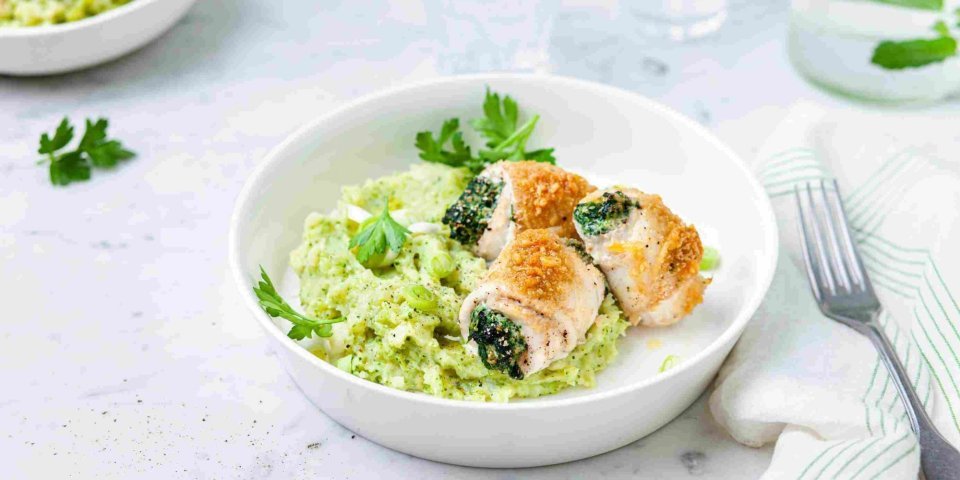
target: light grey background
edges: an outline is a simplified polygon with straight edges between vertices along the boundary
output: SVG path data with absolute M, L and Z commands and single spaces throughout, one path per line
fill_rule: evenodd
M 490 8 L 447 7 L 415 1 L 352 2 L 201 0 L 181 22 L 157 42 L 123 59 L 82 72 L 47 78 L 0 78 L 0 261 L 2 312 L 0 316 L 0 476 L 11 478 L 50 476 L 84 478 L 593 478 L 755 478 L 765 469 L 773 448 L 751 449 L 736 444 L 711 421 L 702 400 L 661 431 L 615 452 L 571 464 L 519 471 L 478 470 L 431 463 L 379 447 L 338 426 L 307 402 L 280 368 L 260 331 L 241 306 L 226 267 L 226 231 L 235 196 L 256 162 L 295 127 L 347 100 L 381 88 L 442 75 L 490 70 L 542 71 L 610 83 L 657 99 L 710 127 L 748 159 L 785 109 L 799 99 L 846 106 L 806 85 L 790 68 L 783 46 L 788 9 L 786 1 L 744 0 L 732 2 L 728 25 L 715 37 L 680 46 L 653 42 L 634 34 L 632 20 L 614 0 L 553 1 L 522 7 L 503 0 Z M 34 165 L 37 138 L 66 114 L 78 123 L 86 116 L 108 116 L 112 133 L 140 155 L 109 173 L 96 172 L 92 181 L 60 189 L 50 186 L 45 168 Z

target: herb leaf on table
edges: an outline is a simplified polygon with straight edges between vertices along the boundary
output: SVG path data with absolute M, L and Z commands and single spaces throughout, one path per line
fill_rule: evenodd
M 50 180 L 55 185 L 66 185 L 74 181 L 84 181 L 89 179 L 91 175 L 91 168 L 83 158 L 80 152 L 76 151 L 72 151 L 59 156 L 55 161 L 51 161 L 49 170 Z
M 74 136 L 74 129 L 65 116 L 58 125 L 52 139 L 45 133 L 42 134 L 40 140 L 40 147 L 37 153 L 44 154 L 51 154 L 67 145 Z
M 49 175 L 52 184 L 63 186 L 73 182 L 90 180 L 91 174 L 91 166 L 99 168 L 112 168 L 120 162 L 134 157 L 135 153 L 126 149 L 118 140 L 108 140 L 107 134 L 108 120 L 100 118 L 93 122 L 87 118 L 85 122 L 85 130 L 76 149 L 56 153 L 66 147 L 74 137 L 74 128 L 67 117 L 64 117 L 56 128 L 52 138 L 46 133 L 42 134 L 39 141 L 38 153 L 47 156 L 38 163 L 49 162 Z

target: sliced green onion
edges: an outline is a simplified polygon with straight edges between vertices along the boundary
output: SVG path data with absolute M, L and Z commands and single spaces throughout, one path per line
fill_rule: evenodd
M 427 269 L 431 276 L 438 279 L 445 278 L 453 273 L 455 269 L 455 265 L 451 256 L 445 252 L 440 252 L 430 256 L 427 260 L 426 265 Z
M 349 373 L 353 373 L 353 363 L 354 355 L 347 355 L 335 361 L 337 368 Z
M 668 355 L 663 361 L 659 369 L 659 373 L 662 373 L 674 367 L 679 363 L 680 359 L 677 355 Z
M 399 254 L 395 251 L 389 248 L 388 248 L 382 253 L 373 255 L 361 264 L 368 268 L 381 268 L 389 266 L 393 264 Z
M 720 257 L 719 252 L 715 248 L 709 247 L 704 247 L 703 255 L 700 263 L 699 268 L 702 271 L 706 271 L 716 269 L 720 262 Z
M 374 216 L 368 211 L 358 206 L 351 204 L 347 204 L 345 208 L 346 215 L 348 219 L 358 224 L 362 224 Z
M 401 289 L 401 294 L 410 305 L 417 310 L 428 313 L 433 312 L 437 306 L 437 299 L 435 294 L 425 287 L 421 285 L 407 285 Z

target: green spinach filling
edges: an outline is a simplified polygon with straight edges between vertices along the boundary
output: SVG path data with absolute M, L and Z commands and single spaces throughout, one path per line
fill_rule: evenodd
M 571 247 L 587 265 L 594 265 L 594 260 L 587 251 L 584 243 L 580 239 L 576 239 L 568 238 L 569 239 L 564 239 L 567 246 Z
M 486 368 L 502 371 L 515 379 L 523 379 L 523 374 L 519 365 L 520 356 L 527 350 L 527 344 L 518 325 L 501 313 L 481 305 L 473 310 L 469 327 L 469 339 L 477 342 L 479 357 Z
M 496 181 L 483 177 L 477 177 L 470 181 L 456 202 L 447 209 L 441 221 L 450 227 L 450 237 L 464 245 L 475 246 L 485 230 L 494 211 L 499 197 L 504 185 L 502 181 Z
M 639 203 L 620 191 L 602 193 L 601 201 L 578 204 L 574 210 L 574 220 L 580 227 L 583 234 L 590 236 L 594 236 L 606 233 L 625 223 L 634 208 L 641 208 Z

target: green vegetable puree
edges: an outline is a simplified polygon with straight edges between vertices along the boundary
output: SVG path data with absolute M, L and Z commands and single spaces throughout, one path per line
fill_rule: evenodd
M 0 27 L 9 26 L 31 26 L 57 24 L 75 21 L 99 14 L 130 2 L 132 0 L 0 0 Z
M 487 369 L 476 355 L 468 351 L 461 341 L 457 318 L 462 301 L 486 273 L 486 263 L 450 238 L 447 226 L 438 234 L 412 234 L 392 265 L 373 270 L 363 267 L 348 249 L 349 238 L 356 232 L 357 224 L 347 219 L 346 204 L 353 204 L 372 212 L 380 211 L 388 198 L 391 212 L 400 223 L 427 222 L 440 223 L 446 208 L 456 200 L 472 176 L 468 171 L 436 164 L 416 164 L 409 171 L 369 181 L 361 186 L 345 187 L 337 210 L 331 215 L 313 213 L 306 219 L 303 243 L 291 253 L 291 264 L 301 281 L 300 299 L 306 314 L 319 317 L 344 316 L 347 321 L 333 325 L 333 336 L 316 342 L 311 350 L 319 357 L 356 376 L 399 389 L 455 399 L 506 401 L 512 398 L 535 397 L 554 393 L 572 386 L 593 387 L 596 374 L 612 362 L 617 353 L 616 341 L 629 325 L 609 294 L 603 303 L 597 323 L 589 331 L 585 341 L 567 357 L 522 380 L 511 379 L 506 373 Z M 437 268 L 431 268 L 430 260 L 446 253 L 453 261 L 454 270 L 440 269 L 445 278 L 436 278 Z M 429 309 L 412 300 L 430 298 Z M 411 296 L 410 285 L 424 287 L 417 295 Z

